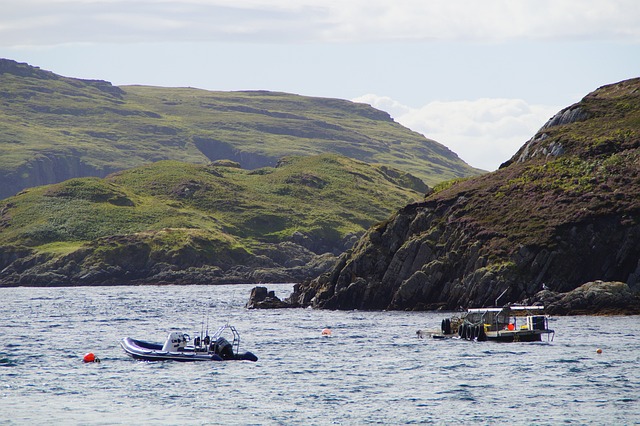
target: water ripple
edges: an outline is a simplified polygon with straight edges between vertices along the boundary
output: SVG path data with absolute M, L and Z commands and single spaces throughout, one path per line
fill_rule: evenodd
M 610 424 L 633 424 L 640 416 L 640 372 L 640 337 L 637 317 L 564 317 L 551 319 L 557 334 L 554 342 L 503 344 L 450 340 L 416 339 L 416 328 L 437 328 L 443 317 L 442 313 L 288 310 L 251 312 L 243 308 L 252 286 L 38 288 L 0 289 L 4 302 L 0 312 L 7 325 L 0 328 L 4 344 L 0 348 L 0 405 L 11 407 L 11 415 L 0 409 L 0 423 L 91 424 L 203 424 L 219 422 L 250 425 L 277 424 L 600 424 L 605 417 Z M 183 330 L 193 336 L 207 325 L 211 331 L 229 320 L 242 334 L 242 350 L 250 350 L 260 357 L 258 362 L 205 363 L 137 362 L 125 356 L 117 342 L 126 335 L 162 341 L 171 329 Z M 93 351 L 103 362 L 83 364 L 82 356 Z M 332 337 L 321 337 L 322 328 L 331 327 Z M 289 293 L 291 285 L 277 289 L 280 295 Z

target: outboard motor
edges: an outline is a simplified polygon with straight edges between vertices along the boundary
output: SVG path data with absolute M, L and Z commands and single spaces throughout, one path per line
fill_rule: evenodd
M 171 332 L 168 336 L 163 346 L 162 351 L 169 352 L 175 352 L 183 350 L 188 340 L 188 335 L 178 332 Z
M 235 358 L 233 350 L 232 344 L 228 342 L 225 338 L 219 337 L 216 342 L 211 344 L 211 351 L 215 353 L 225 360 L 231 360 Z
M 542 315 L 538 316 L 531 316 L 527 317 L 528 327 L 531 330 L 547 330 L 546 317 Z

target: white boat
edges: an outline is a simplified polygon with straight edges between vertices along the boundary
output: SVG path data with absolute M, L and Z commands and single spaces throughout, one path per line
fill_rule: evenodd
M 189 334 L 178 332 L 170 332 L 164 344 L 150 342 L 129 337 L 123 338 L 120 344 L 126 354 L 135 359 L 149 361 L 162 361 L 166 360 L 183 361 L 218 361 L 237 360 L 258 361 L 257 356 L 250 352 L 239 352 L 240 337 L 235 327 L 228 325 L 221 326 L 213 335 L 197 336 L 192 343 Z M 230 343 L 222 334 L 226 331 L 230 331 L 234 340 Z

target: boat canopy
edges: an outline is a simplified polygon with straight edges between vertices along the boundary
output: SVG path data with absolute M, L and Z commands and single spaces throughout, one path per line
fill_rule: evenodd
M 544 310 L 544 306 L 506 306 L 504 307 L 478 308 L 472 308 L 468 309 L 467 313 L 474 313 L 495 312 L 501 312 L 506 310 L 519 311 L 525 311 Z

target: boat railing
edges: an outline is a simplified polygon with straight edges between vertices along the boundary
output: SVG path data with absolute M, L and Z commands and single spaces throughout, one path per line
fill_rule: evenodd
M 218 338 L 222 337 L 223 332 L 228 329 L 232 334 L 233 338 L 232 345 L 235 354 L 239 354 L 240 336 L 235 327 L 229 324 L 226 324 L 220 327 L 219 327 L 217 331 L 212 335 L 212 342 L 217 342 Z

